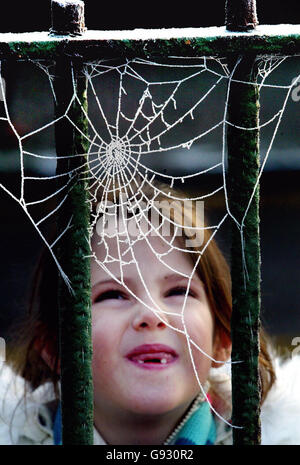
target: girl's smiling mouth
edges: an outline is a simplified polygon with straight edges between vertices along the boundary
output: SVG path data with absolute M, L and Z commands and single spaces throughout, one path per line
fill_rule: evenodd
M 164 369 L 174 362 L 178 359 L 178 355 L 175 350 L 168 346 L 161 344 L 144 344 L 136 347 L 126 355 L 126 358 L 132 363 L 141 368 L 146 369 Z

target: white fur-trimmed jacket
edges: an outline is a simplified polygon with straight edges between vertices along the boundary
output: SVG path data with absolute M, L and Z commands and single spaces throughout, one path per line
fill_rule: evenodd
M 53 400 L 53 389 L 49 383 L 28 394 L 24 402 L 24 383 L 23 379 L 15 375 L 8 366 L 4 364 L 0 371 L 0 445 L 53 445 L 53 417 L 47 405 Z M 300 445 L 300 354 L 283 362 L 276 358 L 274 363 L 277 380 L 269 392 L 261 410 L 262 445 Z M 209 380 L 211 386 L 210 390 L 213 406 L 222 417 L 228 420 L 231 415 L 231 388 L 230 373 L 227 365 L 221 368 L 211 370 Z M 216 444 L 232 445 L 232 431 L 223 421 L 216 417 L 217 439 Z M 101 445 L 106 444 L 94 428 L 94 444 Z

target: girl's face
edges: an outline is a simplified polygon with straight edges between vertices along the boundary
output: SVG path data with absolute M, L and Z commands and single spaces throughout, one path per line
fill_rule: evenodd
M 200 391 L 194 372 L 185 334 L 175 331 L 170 326 L 183 331 L 185 325 L 187 334 L 203 351 L 213 357 L 218 349 L 213 341 L 214 321 L 202 282 L 195 274 L 191 283 L 183 318 L 182 310 L 188 279 L 170 269 L 172 268 L 190 277 L 193 267 L 188 255 L 173 248 L 171 252 L 161 257 L 166 266 L 160 261 L 144 239 L 136 242 L 130 252 L 126 243 L 120 243 L 118 249 L 115 237 L 108 240 L 110 256 L 118 260 L 105 263 L 109 271 L 120 280 L 122 275 L 126 287 L 118 283 L 93 260 L 91 265 L 92 283 L 92 320 L 94 393 L 95 407 L 108 414 L 127 412 L 152 415 L 185 410 Z M 193 358 L 201 383 L 205 383 L 212 361 L 191 344 Z M 148 240 L 155 253 L 166 253 L 170 248 L 159 237 L 149 235 Z M 94 240 L 93 249 L 99 261 L 103 261 L 106 255 L 105 246 L 96 244 L 99 237 Z M 125 262 L 134 261 L 120 267 L 119 256 Z M 147 305 L 159 313 L 154 314 Z

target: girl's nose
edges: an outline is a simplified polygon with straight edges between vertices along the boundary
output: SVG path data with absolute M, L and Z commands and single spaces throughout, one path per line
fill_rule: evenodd
M 132 324 L 135 330 L 152 329 L 163 329 L 167 327 L 166 323 L 167 319 L 165 314 L 161 312 L 157 311 L 157 313 L 149 309 L 144 306 L 141 306 L 134 316 Z

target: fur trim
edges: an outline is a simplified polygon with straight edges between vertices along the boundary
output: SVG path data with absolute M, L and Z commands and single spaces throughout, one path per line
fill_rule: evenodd
M 266 445 L 300 445 L 300 402 L 299 398 L 300 386 L 300 355 L 287 360 L 273 359 L 274 367 L 276 375 L 276 380 L 269 392 L 261 408 L 261 444 Z M 210 394 L 211 392 L 212 405 L 223 418 L 230 419 L 232 407 L 231 398 L 231 380 L 230 365 L 226 364 L 219 368 L 215 368 L 211 369 L 209 379 L 211 385 Z M 223 444 L 229 444 L 231 441 L 228 429 L 224 427 L 224 422 L 216 417 L 219 434 L 218 443 Z
M 44 444 L 52 444 L 52 421 L 49 410 L 44 404 L 49 397 L 53 395 L 50 391 L 50 384 L 43 386 L 33 393 L 28 388 L 23 378 L 15 374 L 9 366 L 5 364 L 1 367 L 0 374 L 0 445 L 7 445 Z M 29 391 L 25 401 L 24 395 L 26 386 Z M 42 418 L 42 423 L 38 420 Z
M 262 433 L 262 443 L 268 445 L 300 445 L 300 400 L 299 396 L 300 388 L 300 356 L 298 355 L 283 362 L 278 359 L 274 361 L 276 375 L 277 379 L 269 392 L 265 401 L 262 407 L 261 415 Z

